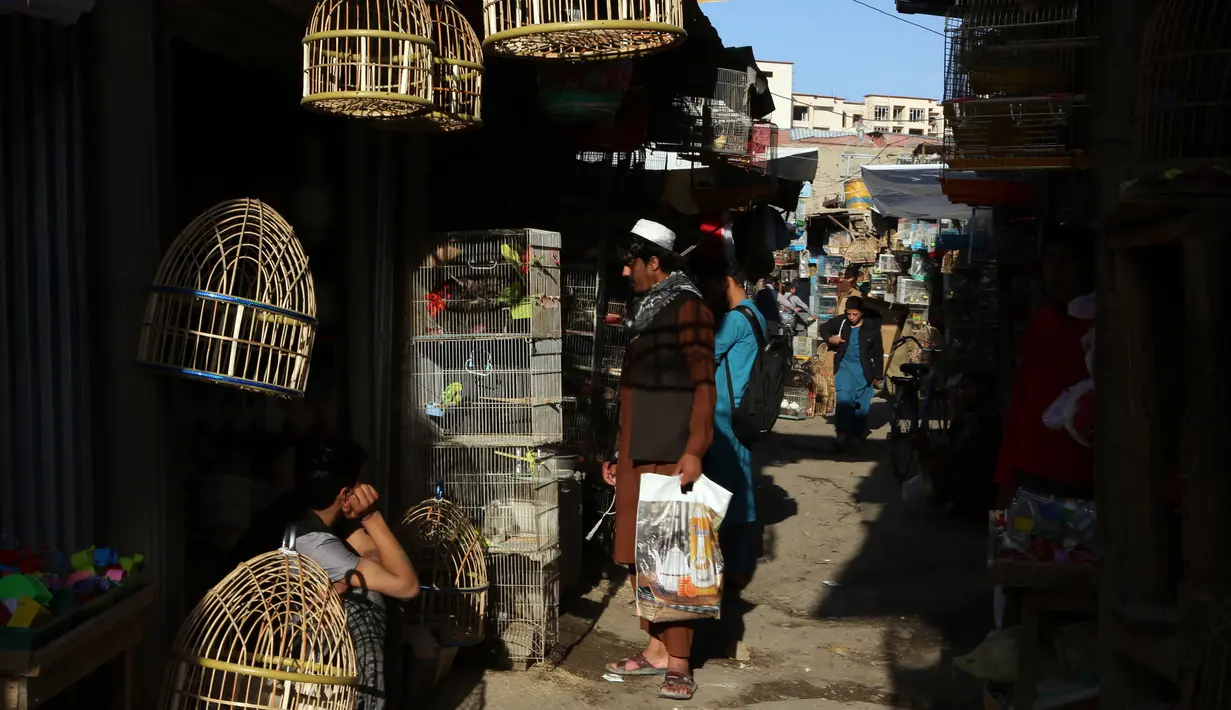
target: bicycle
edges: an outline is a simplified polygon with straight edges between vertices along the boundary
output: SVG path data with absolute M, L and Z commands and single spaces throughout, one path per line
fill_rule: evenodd
M 919 463 L 915 448 L 915 437 L 947 433 L 949 424 L 947 391 L 942 385 L 938 385 L 939 374 L 934 366 L 920 363 L 906 363 L 900 367 L 905 376 L 889 378 L 894 386 L 890 433 L 891 463 L 895 476 L 902 483 L 921 472 L 916 470 Z M 894 341 L 889 360 L 899 347 L 909 341 L 915 343 L 921 351 L 930 355 L 943 352 L 943 348 L 925 348 L 920 341 L 912 336 L 906 336 Z

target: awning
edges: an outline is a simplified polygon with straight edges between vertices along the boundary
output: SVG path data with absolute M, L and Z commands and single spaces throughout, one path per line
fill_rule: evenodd
M 815 180 L 819 155 L 816 148 L 780 148 L 776 157 L 771 160 L 767 172 L 781 179 L 800 182 L 811 182 Z M 677 152 L 666 151 L 646 150 L 645 170 L 653 171 L 706 170 L 705 166 L 682 158 Z
M 952 203 L 943 192 L 940 180 L 941 173 L 945 166 L 938 164 L 862 166 L 862 179 L 870 195 L 874 209 L 884 216 L 915 219 L 969 219 L 972 210 L 968 205 Z M 973 178 L 974 173 L 950 173 L 951 177 Z

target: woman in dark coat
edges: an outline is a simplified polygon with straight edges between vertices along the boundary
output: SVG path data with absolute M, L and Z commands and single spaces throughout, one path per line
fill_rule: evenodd
M 883 376 L 883 350 L 878 322 L 865 318 L 862 298 L 851 295 L 846 302 L 846 313 L 830 320 L 820 327 L 820 335 L 835 352 L 834 370 L 835 374 L 836 404 L 834 421 L 837 434 L 836 450 L 841 451 L 858 445 L 867 435 L 867 418 L 874 392 Z

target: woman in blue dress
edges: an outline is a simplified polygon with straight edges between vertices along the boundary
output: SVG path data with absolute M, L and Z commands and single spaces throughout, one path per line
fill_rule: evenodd
M 883 351 L 879 328 L 865 320 L 862 298 L 851 295 L 846 302 L 846 313 L 830 320 L 820 328 L 820 335 L 836 353 L 834 362 L 836 401 L 834 420 L 836 435 L 835 449 L 840 452 L 856 446 L 867 437 L 867 418 L 873 395 L 883 376 Z
M 750 450 L 739 441 L 733 430 L 733 413 L 743 398 L 759 348 L 757 335 L 752 328 L 754 320 L 763 339 L 767 330 L 766 321 L 747 294 L 744 275 L 739 267 L 732 265 L 722 280 L 727 309 L 717 329 L 715 343 L 717 397 L 713 440 L 703 460 L 705 475 L 732 493 L 732 499 L 719 533 L 724 562 L 725 586 L 736 593 L 748 584 L 755 569 L 757 533 L 755 529 L 756 513 L 753 490 L 752 459 Z

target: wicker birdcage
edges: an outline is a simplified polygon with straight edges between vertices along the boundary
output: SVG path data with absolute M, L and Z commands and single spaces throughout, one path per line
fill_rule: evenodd
M 246 708 L 252 710 L 295 708 L 302 710 L 353 710 L 356 706 L 357 662 L 355 648 L 341 601 L 325 571 L 314 561 L 293 551 L 293 536 L 279 550 L 266 553 L 241 564 L 208 592 L 185 621 L 172 647 L 162 699 L 162 710 L 201 710 L 205 708 Z
M 484 0 L 485 48 L 499 55 L 561 59 L 577 61 L 645 55 L 671 47 L 685 40 L 683 0 Z
M 483 541 L 477 529 L 461 509 L 446 500 L 435 498 L 423 502 L 407 511 L 402 520 L 399 535 L 420 578 L 421 594 L 410 603 L 408 623 L 428 627 L 436 636 L 440 646 L 451 647 L 472 646 L 484 641 L 488 590 L 487 564 Z
M 313 280 L 303 248 L 290 225 L 272 208 L 257 200 L 243 199 L 220 203 L 207 210 L 182 231 L 160 263 L 151 291 L 141 331 L 138 360 L 142 365 L 159 371 L 285 397 L 301 397 L 306 385 L 316 325 L 316 304 Z
M 1221 0 L 1166 0 L 1155 12 L 1143 41 L 1137 117 L 1137 157 L 1142 176 L 1174 169 L 1190 170 L 1212 166 L 1224 166 L 1231 161 L 1231 92 L 1227 91 L 1227 77 L 1231 72 L 1231 48 L 1226 39 L 1231 30 L 1231 15 Z
M 302 105 L 324 113 L 367 118 L 389 118 L 408 117 L 429 110 L 434 101 L 433 78 L 437 44 L 432 38 L 432 16 L 423 0 L 318 0 L 304 38 Z
M 433 106 L 431 110 L 407 119 L 395 119 L 389 123 L 391 127 L 417 131 L 457 132 L 481 127 L 482 84 L 484 71 L 482 44 L 473 28 L 452 0 L 426 0 L 430 6 L 432 18 L 432 38 L 437 46 L 433 67 L 433 80 L 432 84 Z
M 879 250 L 879 240 L 874 237 L 859 237 L 853 239 L 851 245 L 844 250 L 844 256 L 848 264 L 865 264 L 876 263 Z

